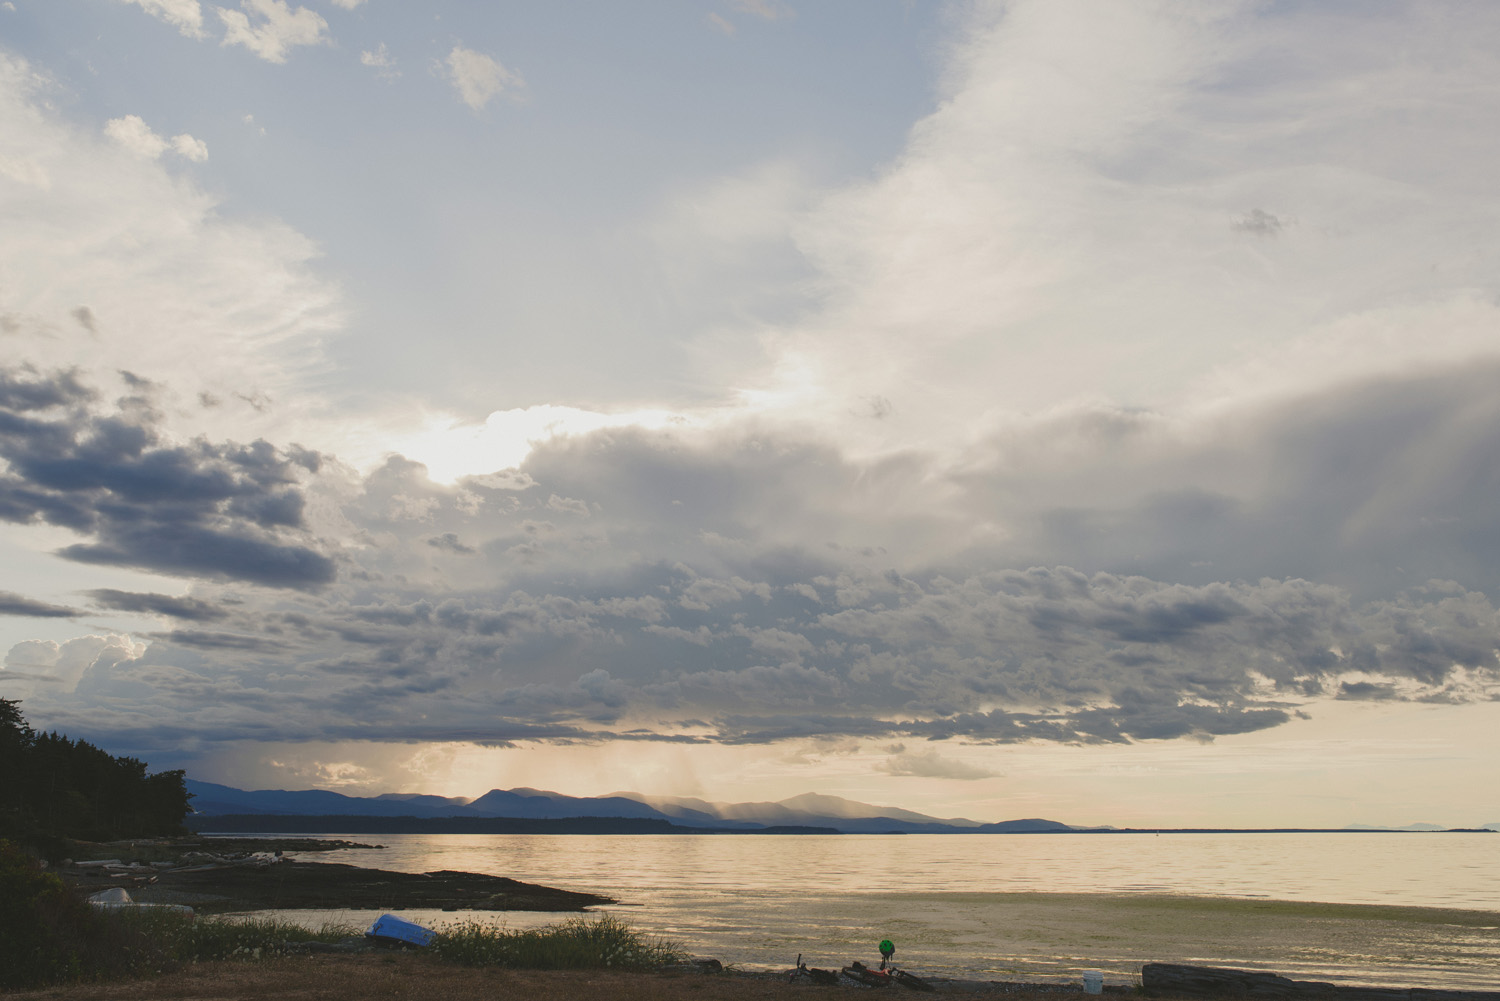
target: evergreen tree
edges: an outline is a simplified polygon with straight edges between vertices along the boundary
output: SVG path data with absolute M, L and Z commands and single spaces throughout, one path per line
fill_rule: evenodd
M 85 741 L 74 740 L 55 732 L 39 734 L 28 726 L 17 701 L 0 699 L 0 834 L 38 843 L 61 837 L 94 840 L 181 834 L 189 800 L 181 769 L 148 775 L 146 763 L 130 757 L 116 757 Z

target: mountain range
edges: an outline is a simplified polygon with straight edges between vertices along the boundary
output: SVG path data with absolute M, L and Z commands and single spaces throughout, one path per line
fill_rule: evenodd
M 763 828 L 791 826 L 833 828 L 846 833 L 1016 833 L 1076 830 L 1067 824 L 1041 818 L 987 823 L 961 818 L 937 818 L 899 808 L 875 806 L 833 796 L 808 793 L 778 802 L 724 804 L 680 797 L 651 797 L 625 792 L 599 797 L 574 797 L 528 788 L 490 791 L 475 799 L 414 794 L 388 794 L 372 797 L 356 797 L 323 790 L 245 790 L 189 779 L 186 783 L 195 813 L 201 816 L 256 815 L 404 817 L 429 818 L 464 817 L 539 819 L 599 817 L 665 820 L 677 826 L 751 831 Z
M 777 802 L 716 803 L 694 798 L 646 796 L 628 791 L 597 797 L 575 797 L 529 788 L 490 791 L 475 799 L 418 794 L 393 793 L 361 798 L 324 790 L 245 790 L 189 779 L 186 783 L 194 813 L 201 817 L 261 815 L 313 817 L 346 816 L 431 819 L 452 817 L 557 820 L 582 817 L 666 821 L 678 827 L 747 831 L 790 827 L 831 828 L 846 833 L 1026 833 L 1115 830 L 1106 826 L 1085 827 L 1037 818 L 987 823 L 964 818 L 939 818 L 895 807 L 870 805 L 834 796 L 807 793 Z M 1342 830 L 1423 832 L 1448 830 L 1438 825 L 1421 823 L 1398 827 L 1352 824 Z M 1485 825 L 1485 829 L 1500 830 L 1499 822 Z

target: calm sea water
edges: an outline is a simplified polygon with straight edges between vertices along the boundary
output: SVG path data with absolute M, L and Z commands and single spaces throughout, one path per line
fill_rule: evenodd
M 612 896 L 621 904 L 610 908 L 644 931 L 676 940 L 694 954 L 755 967 L 789 967 L 800 951 L 816 966 L 877 959 L 873 943 L 890 936 L 913 971 L 987 979 L 1075 978 L 1081 968 L 1103 968 L 1111 981 L 1130 981 L 1144 961 L 1175 961 L 1269 969 L 1293 976 L 1407 986 L 1500 986 L 1500 834 L 1350 834 L 752 836 L 345 835 L 384 848 L 319 854 L 312 858 L 404 871 L 456 870 L 489 873 Z M 1277 901 L 1455 909 L 1456 913 L 1362 908 L 1283 907 Z M 557 916 L 508 913 L 478 917 L 520 928 L 557 920 Z M 456 915 L 413 911 L 405 916 L 430 923 L 452 921 Z M 302 916 L 363 921 L 364 912 Z

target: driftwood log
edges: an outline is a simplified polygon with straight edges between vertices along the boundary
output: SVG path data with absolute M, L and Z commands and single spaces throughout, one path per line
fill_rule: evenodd
M 1486 991 L 1386 988 L 1336 985 L 1329 983 L 1292 980 L 1273 973 L 1266 972 L 1160 963 L 1149 963 L 1142 968 L 1142 987 L 1145 992 L 1214 997 L 1236 996 L 1259 1001 L 1500 1001 L 1500 991 Z

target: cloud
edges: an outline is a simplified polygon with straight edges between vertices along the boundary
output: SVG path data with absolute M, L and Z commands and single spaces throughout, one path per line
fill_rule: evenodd
M 317 469 L 318 456 L 295 448 L 283 452 L 266 443 L 216 445 L 200 440 L 184 446 L 160 441 L 150 413 L 123 409 L 97 416 L 75 404 L 83 397 L 73 375 L 12 371 L 0 383 L 16 406 L 0 411 L 0 456 L 7 464 L 0 476 L 0 520 L 23 524 L 38 521 L 67 528 L 94 540 L 64 547 L 58 555 L 78 562 L 137 567 L 161 572 L 240 579 L 276 586 L 316 587 L 334 578 L 334 563 L 301 541 L 304 499 L 298 485 L 299 475 Z
M 1276 237 L 1283 231 L 1283 223 L 1278 217 L 1256 207 L 1234 221 L 1232 229 L 1262 237 Z
M 462 101 L 475 111 L 482 110 L 493 98 L 508 92 L 513 96 L 526 86 L 520 75 L 509 70 L 488 55 L 456 45 L 446 58 L 446 75 L 457 91 Z
M 587 502 L 578 499 L 561 497 L 552 493 L 544 506 L 549 510 L 561 514 L 569 514 L 582 517 L 589 517 L 591 513 Z
M 0 328 L 10 348 L 7 356 L 62 370 L 78 365 L 139 372 L 189 400 L 206 391 L 227 405 L 189 420 L 183 407 L 164 405 L 164 417 L 184 435 L 273 434 L 322 405 L 304 381 L 323 368 L 321 340 L 340 323 L 339 290 L 315 273 L 316 248 L 307 238 L 276 222 L 238 220 L 167 161 L 188 151 L 185 137 L 177 152 L 139 118 L 121 117 L 111 126 L 125 141 L 60 118 L 46 77 L 22 61 L 0 55 L 0 171 L 8 164 L 30 182 L 0 185 L 0 210 L 7 220 L 0 267 L 7 277 L 0 295 Z M 85 307 L 99 337 L 60 336 L 61 331 L 75 329 Z M 275 410 L 253 411 L 236 395 L 280 400 Z M 127 144 L 145 139 L 146 153 Z
M 168 143 L 150 129 L 139 116 L 129 115 L 124 117 L 110 120 L 106 123 L 105 132 L 109 137 L 126 149 L 138 155 L 151 159 L 159 157 L 168 147 Z
M 332 0 L 333 4 L 345 10 L 354 10 L 366 1 L 364 0 Z
M 901 745 L 895 745 L 899 748 L 877 766 L 877 770 L 895 776 L 902 776 L 951 779 L 970 781 L 997 777 L 1000 773 L 964 762 L 943 757 L 934 749 L 917 752 L 908 751 Z
M 99 606 L 114 610 L 155 614 L 191 621 L 216 621 L 229 615 L 226 609 L 201 600 L 154 593 L 127 592 L 113 589 L 95 589 L 87 593 Z
M 1500 114 L 1481 94 L 1500 67 L 1493 45 L 1455 45 L 1457 36 L 1494 38 L 1497 18 L 1454 7 L 1371 18 L 1303 6 L 1203 5 L 1187 18 L 1151 3 L 1113 3 L 1104 16 L 1090 4 L 1048 1 L 978 4 L 951 55 L 934 112 L 913 126 L 903 151 L 873 178 L 834 190 L 792 226 L 797 249 L 815 272 L 816 308 L 765 334 L 775 372 L 742 385 L 759 400 L 866 454 L 911 448 L 952 453 L 1009 420 L 1093 401 L 1184 417 L 1235 400 L 1497 354 L 1491 332 L 1500 316 L 1482 268 L 1488 229 L 1500 220 L 1495 184 L 1477 173 L 1467 137 L 1482 131 L 1487 151 L 1499 154 Z M 1400 68 L 1368 58 L 1399 37 L 1421 54 Z M 1397 94 L 1433 112 L 1419 124 L 1398 109 Z M 894 408 L 877 423 L 860 401 L 879 396 Z
M 5 671 L 0 673 L 0 680 L 26 681 L 34 699 L 56 694 L 70 694 L 86 684 L 88 678 L 106 676 L 120 665 L 137 659 L 145 653 L 146 646 L 123 634 L 81 636 L 62 643 L 45 640 L 24 641 L 12 647 L 5 657 Z M 4 675 L 13 672 L 25 678 L 4 679 Z
M 776 0 L 731 0 L 729 6 L 736 11 L 772 21 L 794 16 L 795 12 L 790 5 Z
M 0 368 L 0 408 L 19 412 L 43 410 L 70 405 L 82 405 L 94 399 L 95 392 L 82 382 L 76 370 L 49 373 L 45 377 L 29 364 L 20 366 Z
M 441 535 L 427 539 L 427 544 L 437 549 L 457 555 L 474 555 L 477 551 L 461 542 L 456 533 L 448 532 Z
M 128 115 L 106 122 L 105 134 L 133 154 L 149 159 L 156 159 L 169 149 L 186 159 L 196 162 L 204 162 L 208 158 L 207 144 L 187 134 L 181 134 L 169 140 L 163 138 L 150 129 L 139 116 Z
M 284 644 L 268 638 L 229 633 L 194 630 L 173 630 L 158 637 L 174 644 L 191 648 L 215 651 L 242 651 L 258 653 L 277 653 L 284 649 Z
M 1395 686 L 1365 682 L 1342 682 L 1339 687 L 1338 698 L 1352 700 L 1384 700 L 1396 697 L 1397 692 Z
M 205 162 L 208 158 L 207 144 L 187 134 L 180 134 L 172 138 L 172 148 L 179 155 L 194 162 Z
M 685 310 L 702 309 L 701 315 L 688 315 L 687 321 L 702 328 L 722 324 L 725 310 L 741 318 L 797 315 L 807 308 L 808 283 L 815 278 L 793 240 L 799 223 L 818 194 L 806 167 L 789 157 L 777 157 L 754 163 L 730 175 L 679 189 L 661 210 L 659 218 L 647 234 L 659 255 L 659 278 Z
M 204 38 L 202 10 L 198 0 L 122 0 L 122 2 L 133 3 L 154 17 L 176 27 L 183 35 L 193 38 Z
M 241 0 L 241 9 L 250 13 L 222 8 L 214 8 L 227 30 L 222 45 L 242 45 L 264 60 L 275 63 L 284 63 L 290 48 L 325 44 L 327 23 L 319 14 L 305 7 L 292 8 L 286 0 Z
M 1500 411 L 1487 387 L 1500 375 L 1500 362 L 1478 358 L 1467 366 L 1419 371 L 1405 377 L 1354 381 L 1193 422 L 1134 412 L 1091 408 L 998 435 L 973 455 L 965 480 L 974 490 L 967 512 L 1012 540 L 1001 544 L 1011 561 L 1055 560 L 1081 566 L 1122 568 L 1147 575 L 1193 581 L 1286 574 L 1340 582 L 1365 598 L 1442 576 L 1491 593 L 1500 583 L 1488 562 L 1500 557 L 1500 525 L 1475 488 L 1474 472 L 1498 468 L 1493 435 L 1500 433 Z
M 903 459 L 858 461 L 789 434 L 739 428 L 658 432 L 614 428 L 541 443 L 514 478 L 433 483 L 420 465 L 395 458 L 363 479 L 297 472 L 289 483 L 243 484 L 254 495 L 294 490 L 308 509 L 335 508 L 311 526 L 280 525 L 278 543 L 339 556 L 339 573 L 291 600 L 278 590 L 236 588 L 247 576 L 236 557 L 204 546 L 200 560 L 224 559 L 221 572 L 190 568 L 226 597 L 175 608 L 163 597 L 100 592 L 101 605 L 213 619 L 214 627 L 153 634 L 149 651 L 76 696 L 144 714 L 170 710 L 183 732 L 217 738 L 342 739 L 363 732 L 391 740 L 660 739 L 747 745 L 816 736 L 913 741 L 1116 743 L 1211 738 L 1274 728 L 1335 698 L 1463 702 L 1500 695 L 1500 614 L 1486 594 L 1497 544 L 1485 471 L 1499 468 L 1500 410 L 1490 399 L 1494 373 L 1481 369 L 1384 380 L 1224 418 L 1235 434 L 1186 435 L 1150 415 L 1085 412 L 1016 429 L 953 472 Z M 10 373 L 0 390 L 35 409 L 13 413 L 66 460 L 105 416 L 63 421 L 70 408 L 100 406 L 79 379 Z M 896 753 L 880 767 L 892 775 L 981 777 L 937 747 Z M 1036 546 L 1054 554 L 1084 536 L 1105 563 L 1155 567 L 1154 573 L 1026 561 Z M 200 443 L 187 471 L 234 470 L 233 449 Z M 1366 566 L 1411 566 L 1372 590 Z M 233 679 L 236 719 L 224 722 L 220 686 Z M 1414 510 L 1455 517 L 1412 530 Z M 1341 459 L 1337 491 L 1314 472 Z M 264 445 L 266 469 L 283 470 L 289 457 Z M 1417 576 L 1443 562 L 1459 582 Z M 107 452 L 90 475 L 118 478 Z M 140 545 L 159 566 L 172 550 Z M 191 489 L 175 488 L 159 503 L 178 504 Z M 150 740 L 124 717 L 109 725 Z M 1381 494 L 1374 482 L 1401 483 L 1405 492 Z M 75 505 L 96 519 L 102 503 Z M 1381 500 L 1362 510 L 1350 495 Z
M 46 618 L 74 618 L 83 614 L 80 610 L 38 601 L 9 591 L 0 591 L 0 615 L 20 616 Z
M 366 50 L 361 52 L 360 61 L 362 65 L 376 70 L 382 77 L 393 78 L 401 75 L 395 68 L 395 61 L 390 55 L 386 44 L 382 42 L 375 51 Z
M 734 13 L 747 15 L 767 21 L 777 21 L 795 16 L 795 11 L 790 5 L 776 0 L 730 0 L 728 6 Z M 708 23 L 725 35 L 733 36 L 738 30 L 736 24 L 727 17 L 717 12 L 710 12 L 706 15 Z

